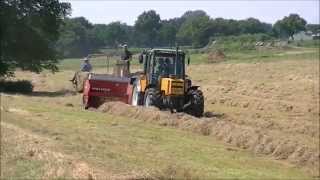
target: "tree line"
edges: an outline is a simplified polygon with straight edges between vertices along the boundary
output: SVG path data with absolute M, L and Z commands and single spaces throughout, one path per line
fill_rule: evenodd
M 176 45 L 176 44 L 198 48 L 206 45 L 211 40 L 218 37 L 243 35 L 244 34 L 263 34 L 279 38 L 284 38 L 293 37 L 293 33 L 308 29 L 314 32 L 319 31 L 319 25 L 309 25 L 303 18 L 296 14 L 291 14 L 277 21 L 274 25 L 266 23 L 254 18 L 250 18 L 243 20 L 238 20 L 219 18 L 212 18 L 205 12 L 201 10 L 187 11 L 180 17 L 168 19 L 161 19 L 159 14 L 154 10 L 146 11 L 139 15 L 133 26 L 118 21 L 107 24 L 93 24 L 83 17 L 71 18 L 67 17 L 71 14 L 71 4 L 54 0 L 34 0 L 30 1 L 12 0 L 0 0 L 1 43 L 0 76 L 9 75 L 13 72 L 16 67 L 26 70 L 30 70 L 35 72 L 39 72 L 43 69 L 57 70 L 56 62 L 63 57 L 81 57 L 93 52 L 100 48 L 112 48 L 119 47 L 120 44 L 126 43 L 131 47 L 171 47 Z
M 92 24 L 83 17 L 65 19 L 65 24 L 60 28 L 61 35 L 56 45 L 57 49 L 62 53 L 64 57 L 69 57 L 82 56 L 96 49 L 103 47 L 114 48 L 123 43 L 127 43 L 132 47 L 172 47 L 177 43 L 180 45 L 191 46 L 196 48 L 204 46 L 213 38 L 224 36 L 233 36 L 245 34 L 265 34 L 277 38 L 293 38 L 293 34 L 310 28 L 312 30 L 319 29 L 319 25 L 310 25 L 301 17 L 297 14 L 291 14 L 278 21 L 273 25 L 268 23 L 262 22 L 255 18 L 250 18 L 243 20 L 238 20 L 219 18 L 212 19 L 206 12 L 201 10 L 187 11 L 180 17 L 162 20 L 155 10 L 146 11 L 139 15 L 133 26 L 128 25 L 119 21 L 106 24 Z
M 236 20 L 219 18 L 213 19 L 202 10 L 190 11 L 185 12 L 181 17 L 165 20 L 161 20 L 160 15 L 153 10 L 146 11 L 139 15 L 133 26 L 118 21 L 107 24 L 93 24 L 91 23 L 83 17 L 65 19 L 65 24 L 60 28 L 61 35 L 56 45 L 57 49 L 62 52 L 63 55 L 68 57 L 71 56 L 83 55 L 97 48 L 104 47 L 114 48 L 120 46 L 118 44 L 127 43 L 132 47 L 157 47 L 161 46 L 172 47 L 177 43 L 180 45 L 187 45 L 195 47 L 200 47 L 206 45 L 211 37 L 246 34 L 264 33 L 272 35 L 273 33 L 272 25 L 267 23 L 261 22 L 257 19 L 253 18 L 249 18 L 245 20 Z

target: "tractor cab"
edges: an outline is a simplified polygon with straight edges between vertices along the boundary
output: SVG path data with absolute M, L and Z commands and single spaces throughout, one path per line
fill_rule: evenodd
M 140 54 L 139 59 L 140 64 L 143 64 L 143 73 L 133 78 L 133 82 L 132 105 L 156 106 L 162 109 L 168 108 L 172 111 L 176 111 L 180 112 L 183 111 L 198 117 L 202 116 L 203 110 L 203 97 L 202 92 L 197 88 L 200 86 L 192 86 L 191 80 L 186 78 L 185 71 L 185 53 L 177 48 L 175 49 L 153 49 L 145 50 Z M 189 58 L 187 62 L 189 65 Z
M 148 80 L 148 84 L 151 84 L 157 86 L 161 84 L 161 79 L 164 78 L 181 79 L 185 79 L 185 53 L 180 50 L 179 51 L 167 49 L 152 49 L 141 54 L 139 59 L 141 64 L 143 63 L 143 68 L 144 74 L 146 74 Z

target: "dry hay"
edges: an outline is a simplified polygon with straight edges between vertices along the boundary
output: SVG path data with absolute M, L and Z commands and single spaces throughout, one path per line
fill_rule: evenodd
M 214 50 L 216 51 L 212 51 L 208 53 L 208 62 L 211 63 L 216 63 L 224 61 L 226 56 L 225 55 L 221 50 Z
M 152 179 L 150 172 L 138 171 L 140 172 L 133 171 L 133 170 L 119 174 L 120 173 L 115 174 L 105 169 L 100 169 L 91 165 L 86 162 L 81 160 L 74 156 L 57 151 L 57 145 L 50 138 L 41 136 L 25 130 L 12 124 L 1 122 L 1 128 L 3 131 L 3 141 L 4 143 L 8 142 L 16 144 L 16 148 L 20 151 L 14 155 L 24 159 L 37 160 L 41 160 L 44 164 L 42 170 L 44 171 L 42 179 L 55 179 L 64 176 L 70 177 L 73 179 L 130 179 Z M 13 133 L 16 136 L 12 136 Z
M 108 102 L 99 107 L 98 111 L 126 117 L 148 122 L 157 123 L 157 125 L 174 127 L 207 136 L 212 136 L 224 142 L 243 149 L 247 149 L 257 154 L 262 154 L 269 155 L 277 159 L 286 160 L 298 166 L 305 167 L 313 173 L 317 175 L 317 167 L 319 167 L 319 149 L 313 149 L 296 140 L 283 137 L 277 137 L 262 128 L 256 128 L 232 123 L 228 116 L 223 116 L 223 118 L 212 117 L 196 118 L 187 114 L 179 113 L 172 114 L 167 111 L 161 111 L 156 108 L 135 107 L 119 102 Z

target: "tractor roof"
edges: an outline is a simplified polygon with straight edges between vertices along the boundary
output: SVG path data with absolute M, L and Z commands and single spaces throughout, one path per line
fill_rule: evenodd
M 155 49 L 147 50 L 151 53 L 167 53 L 171 54 L 176 53 L 176 49 L 163 49 L 157 48 L 159 49 Z M 181 50 L 178 50 L 179 53 L 185 53 Z

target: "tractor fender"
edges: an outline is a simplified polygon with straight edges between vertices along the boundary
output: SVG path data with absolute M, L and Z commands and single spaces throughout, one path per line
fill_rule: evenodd
M 130 85 L 133 85 L 138 78 L 139 80 L 139 77 L 138 76 L 134 76 L 130 78 Z
M 150 84 L 146 86 L 146 90 L 150 88 L 156 88 L 156 85 L 152 84 Z
M 196 90 L 201 86 L 192 86 L 188 88 L 187 91 L 187 92 L 191 90 Z
M 137 87 L 138 92 L 141 92 L 142 91 L 140 83 L 140 79 L 136 79 L 136 81 L 134 82 Z

